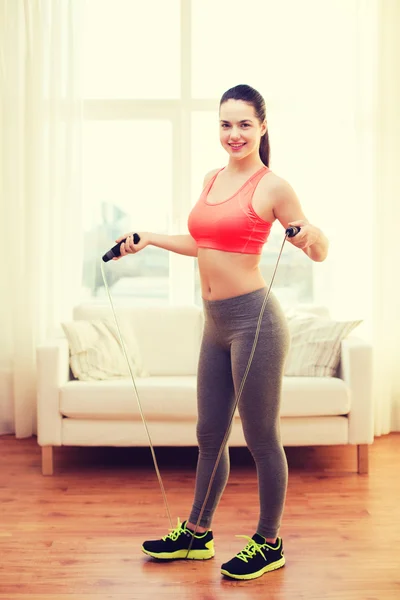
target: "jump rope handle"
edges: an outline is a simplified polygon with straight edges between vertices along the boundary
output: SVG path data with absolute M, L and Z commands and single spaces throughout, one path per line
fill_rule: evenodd
M 288 238 L 289 237 L 293 237 L 299 233 L 301 229 L 300 227 L 293 226 L 288 228 L 287 228 L 285 232 Z
M 107 262 L 115 257 L 121 256 L 120 255 L 120 250 L 121 244 L 125 242 L 126 238 L 122 240 L 112 248 L 104 255 L 103 254 L 102 261 Z M 136 244 L 140 241 L 140 237 L 136 232 L 135 234 L 134 232 L 133 237 L 134 244 Z

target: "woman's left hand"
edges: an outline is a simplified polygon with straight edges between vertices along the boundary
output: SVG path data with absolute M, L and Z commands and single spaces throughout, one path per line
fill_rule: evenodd
M 300 227 L 300 232 L 293 237 L 288 237 L 286 238 L 290 243 L 299 248 L 303 250 L 309 247 L 318 241 L 320 237 L 320 229 L 304 220 L 299 220 L 292 222 L 288 223 L 288 226 L 296 226 Z

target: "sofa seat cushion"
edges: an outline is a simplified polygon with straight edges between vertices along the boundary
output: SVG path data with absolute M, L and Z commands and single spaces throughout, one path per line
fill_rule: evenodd
M 62 415 L 73 418 L 90 418 L 141 419 L 135 391 L 131 378 L 117 380 L 89 382 L 81 381 L 70 381 L 60 388 L 60 407 Z M 192 420 L 196 412 L 196 375 L 186 376 L 153 376 L 142 378 L 135 378 L 136 387 L 145 418 L 165 419 L 182 420 L 188 419 Z
M 347 415 L 350 411 L 351 403 L 351 394 L 350 389 L 343 379 L 335 377 L 289 377 L 284 376 L 283 382 L 281 416 L 288 417 L 329 416 Z
M 60 388 L 60 412 L 66 417 L 78 419 L 132 419 L 136 420 L 141 418 L 135 391 L 130 378 L 111 381 L 69 381 Z M 350 390 L 342 379 L 328 377 L 283 377 L 281 417 L 305 416 L 344 415 L 350 412 Z M 163 420 L 168 421 L 197 419 L 196 376 L 159 376 L 134 379 L 145 418 L 151 420 Z

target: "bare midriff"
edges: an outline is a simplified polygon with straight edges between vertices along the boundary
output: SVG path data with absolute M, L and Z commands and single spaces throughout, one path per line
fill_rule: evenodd
M 198 262 L 202 296 L 206 300 L 217 300 L 233 297 L 251 292 L 266 286 L 266 282 L 262 276 L 259 266 L 260 260 L 260 255 L 250 254 L 243 254 L 228 252 L 205 248 L 198 248 Z

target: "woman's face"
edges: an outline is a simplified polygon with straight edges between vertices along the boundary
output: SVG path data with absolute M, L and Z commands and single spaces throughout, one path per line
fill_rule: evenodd
M 240 100 L 235 100 L 231 99 L 220 105 L 220 141 L 223 147 L 231 157 L 242 159 L 252 153 L 258 151 L 261 137 L 266 131 L 266 123 L 260 124 L 259 120 L 256 115 L 253 105 L 247 103 Z

